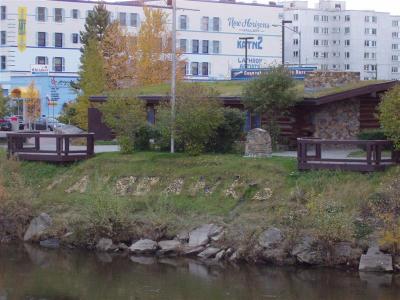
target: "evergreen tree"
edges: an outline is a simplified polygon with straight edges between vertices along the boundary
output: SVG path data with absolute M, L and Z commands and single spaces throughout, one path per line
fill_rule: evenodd
M 106 6 L 103 2 L 99 2 L 94 8 L 92 12 L 88 14 L 85 25 L 84 26 L 85 30 L 80 32 L 80 36 L 81 42 L 84 45 L 82 51 L 84 51 L 84 47 L 87 46 L 90 40 L 93 39 L 98 40 L 96 41 L 101 42 L 108 27 L 110 23 L 110 14 L 106 7 Z
M 76 115 L 74 117 L 73 122 L 80 127 L 86 129 L 87 127 L 87 111 L 90 105 L 89 98 L 92 95 L 101 94 L 104 90 L 106 80 L 105 75 L 103 59 L 100 48 L 99 43 L 96 39 L 90 39 L 81 58 L 82 64 L 79 72 L 80 80 L 81 95 L 79 96 L 75 107 L 76 111 Z

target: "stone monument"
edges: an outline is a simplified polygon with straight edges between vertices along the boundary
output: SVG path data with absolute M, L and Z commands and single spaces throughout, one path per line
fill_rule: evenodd
M 270 157 L 272 154 L 272 143 L 270 134 L 265 130 L 260 128 L 256 128 L 249 131 L 247 135 L 245 147 L 245 157 Z

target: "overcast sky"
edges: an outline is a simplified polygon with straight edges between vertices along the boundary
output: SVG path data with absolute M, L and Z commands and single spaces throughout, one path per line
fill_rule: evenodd
M 394 15 L 400 15 L 400 0 L 347 0 L 347 9 L 356 10 L 374 10 L 384 12 L 390 12 Z M 309 0 L 309 7 L 315 7 L 313 6 L 320 1 L 317 0 Z M 267 3 L 271 0 L 257 0 L 261 3 Z M 239 1 L 248 2 L 252 2 L 252 0 L 237 0 Z M 107 0 L 113 2 L 118 0 Z M 277 2 L 281 0 L 275 0 Z

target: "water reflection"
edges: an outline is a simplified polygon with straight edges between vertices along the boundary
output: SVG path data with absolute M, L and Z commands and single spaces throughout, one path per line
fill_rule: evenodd
M 181 259 L 177 260 L 166 258 L 157 260 L 151 257 L 124 257 L 114 254 L 106 254 L 61 250 L 49 250 L 29 245 L 0 247 L 0 300 L 23 299 L 41 300 L 62 299 L 169 299 L 173 300 L 188 299 L 227 299 L 231 300 L 240 299 L 357 299 L 397 299 L 400 292 L 400 275 L 347 272 L 337 270 L 259 267 L 237 267 L 211 263 L 206 264 L 192 259 Z

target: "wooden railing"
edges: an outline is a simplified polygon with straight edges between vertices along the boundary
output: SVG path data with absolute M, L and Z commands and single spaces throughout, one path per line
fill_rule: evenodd
M 8 157 L 15 157 L 22 160 L 42 161 L 67 162 L 88 159 L 94 155 L 94 133 L 80 134 L 42 134 L 38 132 L 31 132 L 29 133 L 7 133 Z M 84 140 L 87 146 L 72 146 L 72 139 L 77 139 Z M 34 144 L 29 144 L 25 143 L 30 139 L 34 139 Z
M 297 155 L 298 159 L 298 169 L 301 170 L 324 169 L 335 169 L 365 172 L 383 171 L 388 167 L 400 163 L 400 157 L 399 152 L 394 150 L 393 143 L 389 141 L 379 140 L 362 141 L 360 140 L 330 140 L 307 138 L 300 138 L 297 140 L 298 146 L 298 151 Z M 323 148 L 336 147 L 337 145 L 339 148 L 348 148 L 351 146 L 355 146 L 356 148 L 365 149 L 366 152 L 365 157 L 356 158 L 352 157 L 323 157 Z M 390 157 L 383 157 L 383 153 L 384 149 L 390 149 Z M 333 153 L 336 151 L 330 151 Z

